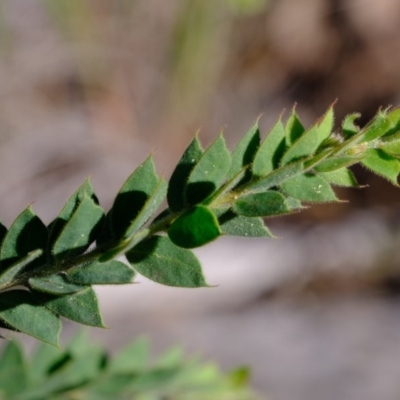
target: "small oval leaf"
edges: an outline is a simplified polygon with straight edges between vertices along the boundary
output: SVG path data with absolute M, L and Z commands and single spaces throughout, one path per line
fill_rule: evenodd
M 241 139 L 232 153 L 232 159 L 230 168 L 227 174 L 227 180 L 233 179 L 243 168 L 252 163 L 255 155 L 260 144 L 260 133 L 257 121 L 246 133 Z
M 47 228 L 34 212 L 31 207 L 29 207 L 21 213 L 12 224 L 3 241 L 0 253 L 1 267 L 0 271 L 4 270 L 18 262 L 29 254 L 35 250 L 46 248 L 48 235 L 47 234 Z M 34 259 L 30 267 L 36 267 L 45 261 L 45 256 L 44 254 Z
M 265 225 L 262 219 L 257 217 L 246 217 L 235 214 L 233 211 L 229 210 L 220 216 L 219 220 L 221 227 L 222 232 L 227 235 L 235 236 L 248 237 L 274 237 Z
M 126 254 L 128 260 L 136 271 L 149 279 L 161 284 L 178 287 L 206 287 L 207 285 L 203 276 L 200 263 L 192 251 L 175 246 L 168 237 L 158 236 L 156 235 L 140 243 Z
M 204 153 L 191 171 L 187 181 L 186 192 L 186 203 L 189 205 L 194 205 L 199 203 L 204 200 L 216 190 L 222 182 L 229 170 L 231 162 L 231 157 L 229 152 L 226 147 L 225 141 L 221 133 L 217 138 Z
M 285 149 L 285 130 L 280 117 L 279 119 L 268 134 L 261 144 L 255 156 L 252 168 L 253 174 L 261 177 L 273 171 L 278 165 Z
M 128 265 L 116 260 L 104 262 L 94 262 L 94 263 L 76 268 L 68 273 L 68 280 L 74 283 L 79 284 L 122 284 L 131 283 L 135 274 L 133 269 Z
M 285 182 L 280 187 L 290 196 L 301 201 L 310 202 L 332 202 L 338 200 L 329 183 L 322 178 L 311 174 L 307 174 L 303 175 L 300 175 Z
M 57 260 L 61 260 L 67 256 L 76 254 L 85 251 L 95 239 L 104 216 L 103 209 L 94 202 L 92 198 L 86 194 L 83 194 L 82 199 L 74 212 L 62 229 L 53 247 L 53 254 Z
M 174 171 L 173 172 L 169 182 L 167 197 L 169 208 L 173 211 L 181 211 L 186 205 L 186 201 L 185 194 L 188 177 L 195 166 L 200 159 L 204 152 L 200 143 L 197 134 L 195 137 L 186 149 Z
M 289 213 L 291 211 L 287 204 L 284 196 L 278 192 L 273 190 L 259 193 L 252 193 L 241 196 L 236 200 L 233 206 L 233 210 L 238 214 L 248 217 L 257 217 L 261 216 L 265 217 L 269 216 Z
M 76 293 L 59 296 L 43 294 L 38 294 L 38 298 L 44 306 L 56 314 L 84 325 L 100 327 L 105 327 L 99 310 L 99 307 L 97 297 L 93 289 L 89 287 Z
M 68 294 L 77 292 L 85 289 L 85 286 L 79 285 L 74 284 L 67 281 L 65 277 L 59 274 L 56 274 L 45 277 L 39 278 L 29 278 L 29 284 L 32 289 L 42 292 L 52 294 Z
M 173 222 L 168 231 L 169 237 L 173 243 L 180 247 L 187 248 L 193 248 L 201 246 L 214 240 L 221 234 L 217 218 L 206 206 L 195 206 L 184 213 Z
M 0 319 L 19 331 L 36 338 L 42 341 L 53 345 L 58 346 L 58 338 L 61 328 L 61 323 L 58 317 L 41 305 L 36 303 L 31 293 L 23 290 L 15 290 L 6 292 L 0 294 Z
M 123 237 L 128 237 L 137 231 L 147 221 L 160 205 L 166 195 L 167 185 L 164 179 L 157 176 L 154 163 L 151 156 L 133 172 L 123 185 L 114 202 L 110 215 L 111 226 L 116 239 Z

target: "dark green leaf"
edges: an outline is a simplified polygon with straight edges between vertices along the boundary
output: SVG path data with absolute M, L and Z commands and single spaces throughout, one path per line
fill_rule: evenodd
M 11 226 L 3 241 L 0 253 L 1 266 L 0 271 L 3 272 L 9 267 L 19 262 L 21 258 L 25 258 L 27 255 L 35 250 L 41 249 L 45 249 L 47 244 L 47 228 L 43 223 L 36 215 L 30 207 L 29 207 L 20 214 Z M 39 265 L 45 261 L 45 257 L 43 253 L 41 256 L 34 259 L 29 268 L 33 268 Z
M 281 185 L 285 181 L 294 177 L 304 172 L 304 162 L 296 162 L 284 166 L 275 170 L 269 174 L 265 177 L 255 181 L 247 186 L 248 189 L 252 191 L 264 191 L 272 187 Z
M 168 189 L 167 197 L 169 208 L 173 211 L 179 211 L 186 207 L 186 200 L 185 196 L 187 181 L 191 172 L 203 154 L 203 150 L 197 136 L 196 135 L 182 156 L 170 179 Z
M 321 173 L 317 174 L 329 183 L 334 185 L 346 187 L 357 187 L 358 185 L 353 173 L 347 168 L 342 168 L 329 172 Z
M 23 392 L 26 388 L 28 383 L 27 368 L 22 350 L 18 344 L 14 341 L 9 341 L 3 350 L 0 360 L 0 398 L 3 398 L 3 395 L 11 396 Z
M 305 131 L 305 129 L 300 120 L 296 112 L 294 107 L 291 114 L 289 118 L 285 127 L 287 142 L 289 146 L 296 142 L 302 135 Z
M 187 181 L 186 192 L 186 196 L 187 204 L 194 205 L 204 200 L 217 189 L 224 179 L 229 170 L 231 158 L 230 154 L 226 147 L 225 141 L 222 135 L 219 135 L 218 137 L 204 153 L 191 171 Z
M 110 363 L 108 370 L 110 372 L 119 374 L 128 373 L 136 373 L 142 371 L 146 366 L 150 355 L 149 348 L 149 341 L 145 338 L 141 338 L 119 351 L 114 357 Z
M 49 344 L 58 345 L 58 337 L 61 327 L 61 322 L 54 314 L 35 301 L 29 292 L 22 290 L 7 291 L 0 294 L 0 319 L 15 329 L 38 339 Z
M 345 138 L 349 138 L 355 136 L 360 130 L 360 128 L 354 123 L 356 119 L 360 118 L 362 116 L 358 113 L 354 113 L 346 116 L 342 124 L 342 131 Z
M 163 178 L 159 178 L 156 173 L 154 163 L 152 157 L 149 157 L 144 163 L 139 166 L 127 180 L 122 187 L 116 198 L 112 208 L 111 215 L 112 229 L 117 239 L 129 237 L 142 227 L 153 214 L 160 205 L 166 194 L 167 184 Z
M 367 156 L 361 161 L 362 166 L 363 165 L 377 174 L 382 176 L 390 181 L 395 185 L 397 185 L 397 178 L 400 172 L 400 162 L 394 157 L 390 155 L 379 149 L 370 149 L 366 152 Z
M 277 167 L 281 157 L 285 149 L 285 129 L 282 123 L 281 118 L 279 118 L 275 125 L 263 141 L 255 156 L 254 161 L 252 167 L 253 174 L 260 177 L 265 175 L 271 172 Z
M 134 275 L 134 270 L 129 266 L 121 262 L 114 260 L 104 262 L 95 262 L 88 265 L 82 266 L 74 269 L 68 273 L 68 279 L 72 282 L 79 284 L 124 284 L 132 282 Z
M 115 240 L 115 236 L 113 231 L 111 219 L 111 210 L 109 210 L 104 219 L 104 221 L 100 231 L 97 237 L 96 238 L 96 244 L 98 247 L 101 246 L 105 247 Z
M 252 163 L 255 155 L 260 144 L 260 134 L 258 125 L 258 121 L 250 128 L 242 138 L 237 145 L 235 149 L 232 153 L 232 159 L 230 168 L 227 174 L 227 180 L 233 179 L 243 168 Z
M 29 284 L 32 289 L 42 292 L 52 294 L 68 294 L 77 292 L 85 289 L 85 286 L 77 285 L 67 281 L 63 275 L 59 274 L 52 275 L 40 278 L 29 278 Z
M 38 249 L 21 258 L 5 270 L 0 273 L 0 284 L 1 286 L 10 284 L 17 276 L 20 272 L 24 270 L 26 266 L 36 259 L 42 255 L 43 251 L 40 249 Z
M 127 259 L 138 272 L 151 280 L 168 286 L 187 287 L 202 287 L 207 286 L 202 273 L 201 266 L 194 254 L 189 250 L 178 247 L 171 242 L 169 238 L 156 235 L 148 239 L 143 241 L 126 254 Z
M 70 219 L 82 200 L 85 194 L 91 198 L 95 198 L 93 188 L 89 178 L 76 190 L 76 191 L 69 199 L 60 212 L 57 218 L 50 224 L 49 229 L 49 245 L 51 250 L 55 242 L 61 233 L 67 221 Z
M 331 187 L 323 178 L 310 174 L 303 175 L 300 175 L 285 182 L 281 186 L 282 188 L 288 195 L 301 201 L 310 202 L 328 202 L 337 201 L 336 196 Z
M 252 237 L 274 237 L 271 233 L 265 226 L 262 219 L 255 217 L 251 218 L 238 215 L 231 211 L 228 211 L 220 217 L 220 221 L 222 232 L 225 234 L 233 236 Z
M 134 234 L 140 228 L 152 217 L 155 212 L 160 206 L 164 200 L 167 192 L 168 185 L 164 178 L 160 178 L 156 187 L 147 200 L 140 212 L 132 222 L 124 237 L 127 238 Z
M 94 202 L 93 199 L 86 194 L 83 194 L 82 199 L 70 218 L 64 226 L 53 247 L 53 253 L 56 259 L 60 260 L 68 256 L 81 253 L 86 250 L 95 239 L 104 216 L 103 209 Z
M 242 195 L 234 202 L 233 209 L 237 214 L 249 217 L 256 217 L 260 216 L 264 217 L 282 214 L 291 212 L 283 195 L 276 191 L 265 191 L 267 192 L 253 193 Z
M 103 321 L 99 309 L 97 297 L 92 288 L 89 287 L 84 290 L 71 294 L 60 296 L 47 295 L 43 294 L 39 297 L 45 306 L 50 310 L 57 314 L 66 318 L 85 325 L 100 327 L 104 327 Z
M 175 245 L 185 248 L 193 248 L 201 246 L 214 240 L 221 234 L 217 218 L 206 206 L 195 206 L 184 213 L 173 222 L 168 231 L 168 236 Z

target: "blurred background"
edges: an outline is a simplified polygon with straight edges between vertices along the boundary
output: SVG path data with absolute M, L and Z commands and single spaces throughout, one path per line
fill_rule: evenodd
M 199 128 L 202 142 L 207 146 L 222 128 L 231 149 L 261 113 L 260 127 L 265 133 L 284 108 L 287 116 L 294 103 L 304 123 L 309 126 L 336 99 L 337 127 L 347 113 L 359 111 L 364 125 L 380 107 L 400 104 L 400 1 L 394 0 L 138 0 L 4 0 L 0 1 L 0 217 L 7 226 L 30 202 L 46 224 L 51 221 L 74 190 L 90 175 L 102 205 L 108 209 L 125 179 L 153 150 L 159 172 L 168 177 L 186 146 Z M 319 205 L 293 217 L 271 221 L 270 227 L 282 240 L 258 240 L 222 239 L 198 251 L 209 282 L 220 287 L 190 291 L 166 288 L 138 278 L 140 285 L 120 288 L 98 288 L 109 331 L 91 330 L 91 334 L 113 351 L 140 335 L 150 336 L 157 352 L 178 342 L 188 351 L 216 361 L 226 369 L 244 364 L 252 369 L 252 387 L 271 400 L 396 399 L 400 398 L 400 275 L 398 249 L 400 241 L 400 191 L 360 168 L 354 168 L 360 182 L 370 186 L 362 190 L 338 190 L 338 194 L 350 203 Z M 67 335 L 76 327 L 67 324 Z

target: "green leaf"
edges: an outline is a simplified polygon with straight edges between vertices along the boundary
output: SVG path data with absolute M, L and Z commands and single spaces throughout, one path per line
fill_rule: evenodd
M 317 174 L 329 183 L 334 185 L 346 187 L 358 187 L 358 184 L 354 175 L 348 168 L 342 168 L 329 172 L 321 173 Z
M 291 211 L 294 211 L 292 212 L 306 208 L 302 205 L 301 201 L 292 197 L 288 196 L 287 198 L 286 196 L 286 202 Z
M 386 134 L 389 129 L 391 124 L 389 119 L 387 117 L 386 113 L 379 111 L 372 121 L 362 130 L 360 143 L 368 142 L 376 139 Z
M 314 125 L 311 129 L 302 134 L 302 136 L 295 142 L 289 148 L 283 156 L 281 162 L 282 165 L 288 164 L 289 162 L 298 160 L 298 159 L 312 155 L 317 149 L 324 139 L 319 135 L 319 131 L 318 126 Z
M 44 342 L 58 346 L 58 336 L 61 329 L 61 323 L 58 317 L 35 301 L 33 297 L 29 292 L 22 290 L 14 290 L 0 293 L 0 319 L 12 327 L 19 331 L 34 337 Z
M 342 124 L 342 131 L 345 138 L 349 138 L 355 136 L 360 130 L 360 129 L 354 122 L 362 116 L 358 113 L 354 113 L 346 116 Z
M 72 216 L 81 202 L 85 194 L 95 200 L 95 197 L 92 185 L 88 178 L 75 192 L 69 199 L 60 212 L 56 219 L 50 224 L 49 229 L 49 245 L 51 250 L 55 242 L 60 235 L 66 223 Z
M 296 112 L 294 107 L 291 114 L 289 118 L 285 127 L 287 142 L 289 146 L 296 142 L 302 135 L 305 131 L 305 129 L 300 120 Z
M 175 245 L 185 248 L 193 248 L 201 246 L 215 240 L 221 233 L 217 218 L 216 217 L 211 210 L 204 206 L 195 206 L 184 213 L 173 222 L 168 231 L 168 236 Z
M 2 394 L 9 396 L 23 392 L 26 388 L 28 383 L 27 368 L 22 350 L 16 341 L 9 341 L 3 350 L 0 360 L 0 397 L 3 398 Z
M 227 174 L 227 180 L 233 179 L 243 168 L 252 163 L 255 155 L 260 144 L 260 133 L 258 123 L 257 121 L 246 133 L 241 139 L 232 153 L 232 158 L 230 168 Z
M 121 262 L 114 260 L 104 262 L 94 262 L 88 265 L 78 267 L 68 273 L 68 280 L 77 284 L 87 284 L 91 285 L 100 284 L 124 284 L 132 282 L 134 277 L 134 270 L 129 266 Z
M 74 293 L 85 289 L 85 286 L 77 285 L 67 281 L 67 279 L 63 276 L 65 275 L 57 274 L 52 275 L 40 278 L 30 278 L 28 282 L 31 288 L 37 291 L 52 294 L 58 294 L 56 295 Z
M 237 214 L 249 217 L 255 217 L 262 216 L 264 217 L 288 213 L 291 211 L 287 204 L 284 196 L 276 191 L 265 191 L 267 192 L 253 193 L 242 195 L 234 202 L 233 209 Z
M 400 130 L 400 108 L 396 108 L 387 114 L 387 118 L 390 124 L 390 128 L 389 129 L 385 134 L 384 136 L 390 137 L 390 136 L 395 134 L 399 132 Z
M 322 178 L 311 174 L 306 174 L 297 176 L 283 183 L 281 187 L 288 195 L 301 201 L 310 202 L 328 202 L 337 201 L 337 198 L 329 183 Z
M 142 338 L 125 347 L 116 354 L 111 361 L 108 370 L 110 372 L 120 374 L 136 373 L 144 370 L 147 364 L 150 355 L 149 348 L 149 342 L 147 338 Z
M 219 218 L 221 227 L 223 233 L 231 236 L 252 237 L 274 237 L 271 233 L 265 226 L 262 219 L 255 217 L 251 218 L 237 215 L 232 211 L 230 210 L 226 212 Z
M 384 152 L 397 157 L 400 156 L 400 138 L 399 140 L 395 140 L 391 141 L 383 142 L 380 144 L 380 149 L 384 151 Z
M 379 149 L 370 149 L 366 151 L 367 156 L 361 161 L 362 166 L 363 165 L 377 174 L 389 180 L 395 185 L 397 185 L 397 178 L 400 172 L 400 162 L 394 157 L 390 155 Z
M 200 263 L 193 253 L 189 250 L 178 247 L 172 243 L 168 237 L 158 236 L 156 235 L 141 242 L 125 255 L 128 260 L 136 271 L 153 281 L 169 286 L 186 287 L 203 287 L 207 286 L 203 276 Z
M 44 294 L 38 296 L 45 306 L 50 310 L 56 314 L 84 325 L 100 327 L 105 327 L 99 310 L 99 307 L 97 297 L 92 288 L 89 287 L 84 290 L 71 294 L 60 296 L 56 296 Z
M 329 172 L 353 165 L 361 161 L 365 156 L 364 154 L 360 156 L 346 156 L 334 157 L 323 160 L 317 165 L 313 168 L 319 172 Z
M 254 181 L 254 182 L 247 185 L 247 190 L 257 192 L 264 191 L 272 187 L 281 185 L 285 181 L 294 177 L 304 172 L 304 162 L 296 162 L 284 166 L 275 170 L 269 174 L 265 177 Z
M 177 166 L 173 172 L 169 182 L 167 197 L 169 208 L 173 211 L 177 212 L 186 207 L 186 199 L 185 195 L 187 183 L 190 174 L 195 166 L 199 161 L 204 152 L 198 139 L 197 134 L 182 156 Z
M 27 254 L 29 255 L 23 257 L 17 261 L 8 268 L 0 273 L 0 286 L 4 286 L 10 284 L 17 276 L 20 272 L 24 270 L 26 266 L 34 260 L 42 255 L 43 251 L 39 249 Z
M 111 221 L 114 234 L 117 239 L 129 237 L 144 225 L 160 205 L 164 199 L 167 189 L 167 183 L 163 178 L 159 178 L 156 173 L 154 163 L 151 155 L 147 160 L 136 169 L 127 180 L 122 187 L 116 198 L 111 211 Z
M 61 260 L 68 256 L 78 254 L 86 250 L 95 239 L 104 216 L 103 209 L 94 202 L 92 198 L 85 193 L 77 208 L 64 226 L 53 247 L 53 254 L 57 260 Z
M 321 143 L 325 140 L 328 139 L 331 134 L 334 127 L 334 112 L 333 108 L 334 104 L 332 104 L 317 125 L 318 127 L 318 133 L 319 139 Z
M 266 137 L 263 141 L 256 154 L 252 167 L 253 174 L 260 177 L 265 175 L 273 171 L 278 165 L 282 155 L 285 149 L 285 129 L 282 123 L 281 118 L 279 119 Z
M 225 141 L 222 135 L 219 135 L 215 141 L 211 145 L 204 153 L 192 170 L 187 180 L 186 195 L 187 204 L 194 205 L 204 200 L 217 189 L 224 179 L 230 168 L 231 157 L 229 152 L 226 147 Z
M 0 273 L 2 273 L 11 266 L 19 262 L 29 254 L 38 249 L 45 249 L 47 244 L 47 228 L 40 219 L 36 216 L 31 207 L 27 207 L 16 219 L 11 226 L 3 241 L 0 253 L 0 258 L 1 262 Z M 45 256 L 43 253 L 40 257 L 34 258 L 30 264 L 30 268 L 36 267 L 45 261 Z

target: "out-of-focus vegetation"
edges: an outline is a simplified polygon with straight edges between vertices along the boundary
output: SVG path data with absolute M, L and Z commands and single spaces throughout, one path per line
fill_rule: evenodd
M 126 399 L 149 400 L 171 399 L 178 400 L 252 400 L 256 399 L 247 387 L 248 372 L 244 367 L 223 375 L 215 364 L 202 362 L 197 357 L 185 358 L 181 348 L 172 348 L 162 355 L 154 362 L 150 362 L 149 342 L 142 338 L 128 345 L 113 357 L 109 357 L 106 351 L 99 345 L 93 344 L 85 333 L 81 332 L 73 338 L 64 351 L 44 343 L 37 347 L 32 357 L 27 358 L 17 341 L 11 341 L 4 347 L 0 360 L 0 398 L 6 400 L 73 400 L 77 399 L 94 400 Z

